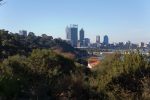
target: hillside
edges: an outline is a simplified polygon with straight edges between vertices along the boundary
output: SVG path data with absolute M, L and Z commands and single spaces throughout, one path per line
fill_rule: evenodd
M 1 30 L 0 33 L 0 70 L 0 100 L 11 100 L 9 99 L 17 100 L 78 100 L 149 100 L 150 98 L 150 55 L 144 55 L 137 52 L 131 52 L 128 54 L 124 54 L 117 53 L 107 56 L 99 62 L 97 58 L 92 58 L 88 60 L 88 61 L 97 66 L 91 69 L 87 68 L 87 63 L 86 59 L 81 57 L 86 55 L 86 52 L 74 48 L 64 41 L 60 39 L 54 39 L 50 36 L 44 35 L 40 36 L 36 36 L 33 34 L 29 34 L 28 36 L 24 36 L 16 34 L 8 33 L 8 31 Z M 82 52 L 84 52 L 85 55 L 81 55 Z
M 40 35 L 42 36 L 37 36 L 33 33 L 29 33 L 28 36 L 18 35 L 20 34 L 14 33 L 9 33 L 9 32 L 4 30 L 0 30 L 0 36 L 1 42 L 0 40 L 1 47 L 0 45 L 1 56 L 2 54 L 1 59 L 4 58 L 8 58 L 6 57 L 11 56 L 17 54 L 28 56 L 27 55 L 32 52 L 33 49 L 51 49 L 55 51 L 57 51 L 57 53 L 62 54 L 66 56 L 69 54 L 73 56 L 73 58 L 79 57 L 81 56 L 85 56 L 88 54 L 84 51 L 82 51 L 74 48 L 69 44 L 63 40 L 61 39 L 53 39 L 53 37 L 52 36 L 48 36 L 45 34 Z

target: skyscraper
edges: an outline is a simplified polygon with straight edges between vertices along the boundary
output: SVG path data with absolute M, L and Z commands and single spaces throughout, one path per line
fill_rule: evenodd
M 142 48 L 145 46 L 144 42 L 141 42 L 140 44 L 140 48 L 141 46 Z
M 105 35 L 104 38 L 103 44 L 106 45 L 110 44 L 109 43 L 109 39 L 107 35 Z
M 66 30 L 66 39 L 70 41 L 71 39 L 71 32 L 69 27 L 67 25 Z
M 90 46 L 90 39 L 89 38 L 85 38 L 83 41 L 83 45 L 86 47 Z
M 84 34 L 84 30 L 82 28 L 79 33 L 80 37 L 80 45 L 83 46 Z
M 98 36 L 100 35 L 96 36 L 96 43 L 100 43 L 100 36 Z
M 75 24 L 71 25 L 69 26 L 71 27 L 67 27 L 66 30 L 66 34 L 67 40 L 69 40 L 70 41 L 72 46 L 75 47 L 77 47 L 78 39 L 78 25 L 73 25 Z

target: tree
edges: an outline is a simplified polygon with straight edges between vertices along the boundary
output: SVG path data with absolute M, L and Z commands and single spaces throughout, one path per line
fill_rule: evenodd
M 2 55 L 2 37 L 0 35 L 0 55 Z M 0 33 L 1 35 L 1 30 Z M 0 56 L 0 58 L 1 58 L 1 57 Z
M 0 7 L 3 3 L 1 2 L 4 0 L 0 0 Z

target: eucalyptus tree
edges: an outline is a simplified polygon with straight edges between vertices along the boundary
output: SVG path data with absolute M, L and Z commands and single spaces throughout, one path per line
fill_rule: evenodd
M 6 1 L 4 0 L 0 0 L 0 7 L 6 3 Z

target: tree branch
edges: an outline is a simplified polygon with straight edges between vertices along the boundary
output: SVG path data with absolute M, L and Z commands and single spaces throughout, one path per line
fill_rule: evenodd
M 5 0 L 0 0 L 0 6 L 1 6 L 6 2 L 2 2 Z

